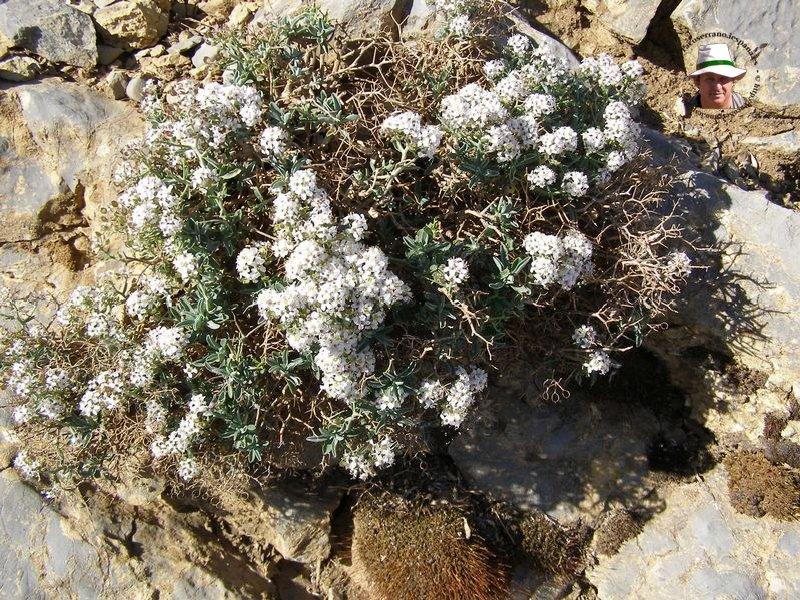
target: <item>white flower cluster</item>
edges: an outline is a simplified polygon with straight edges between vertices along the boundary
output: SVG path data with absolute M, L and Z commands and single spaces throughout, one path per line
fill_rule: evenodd
M 445 128 L 456 131 L 481 131 L 492 125 L 506 121 L 509 116 L 498 95 L 492 91 L 487 90 L 476 83 L 466 85 L 455 94 L 445 97 L 442 101 L 440 119 Z
M 95 418 L 102 409 L 114 410 L 121 404 L 124 398 L 124 392 L 121 374 L 116 371 L 105 370 L 101 372 L 89 381 L 88 385 L 78 404 L 79 412 L 85 416 Z
M 395 463 L 395 445 L 390 437 L 385 436 L 377 441 L 370 441 L 368 446 L 363 447 L 358 450 L 345 452 L 342 457 L 341 462 L 342 466 L 348 470 L 352 477 L 362 480 L 366 480 L 376 474 L 376 469 L 385 468 Z
M 412 145 L 420 157 L 432 158 L 440 145 L 443 133 L 437 125 L 423 126 L 420 115 L 414 112 L 407 111 L 386 117 L 381 126 L 381 130 L 391 135 L 395 135 Z
M 470 408 L 474 403 L 478 395 L 486 388 L 488 377 L 485 371 L 474 366 L 468 371 L 462 367 L 457 367 L 455 375 L 455 380 L 447 385 L 438 380 L 430 379 L 423 381 L 417 392 L 417 397 L 421 405 L 427 409 L 437 409 L 443 424 L 457 428 L 462 424 Z
M 573 229 L 568 231 L 561 237 L 540 232 L 533 232 L 524 237 L 523 246 L 532 259 L 530 267 L 533 281 L 536 285 L 547 287 L 557 283 L 565 290 L 569 290 L 586 277 L 591 274 L 593 267 L 591 259 L 592 255 L 592 245 L 588 238 L 578 231 Z
M 641 64 L 634 60 L 627 61 L 619 66 L 610 55 L 604 53 L 597 56 L 584 58 L 577 71 L 586 79 L 588 83 L 608 88 L 625 86 L 626 100 L 630 102 L 638 102 L 644 95 L 644 84 L 639 80 L 645 72 Z
M 165 241 L 173 240 L 183 228 L 183 222 L 179 213 L 179 201 L 172 188 L 157 177 L 151 175 L 143 178 L 134 185 L 125 190 L 118 198 L 119 205 L 127 212 L 129 224 L 134 235 L 147 233 L 153 231 L 159 232 Z
M 606 107 L 604 111 L 604 118 L 606 125 L 603 132 L 606 140 L 616 143 L 623 153 L 626 160 L 630 160 L 638 153 L 639 149 L 637 141 L 641 134 L 641 128 L 634 120 L 627 105 L 623 102 L 619 101 L 612 101 Z
M 237 256 L 236 263 L 236 267 L 240 280 L 245 283 L 253 283 L 259 280 L 266 272 L 266 255 L 268 248 L 266 243 L 261 242 L 248 246 L 241 250 Z
M 479 4 L 474 0 L 427 0 L 428 5 L 432 5 L 434 13 L 441 14 L 445 20 L 445 32 L 457 37 L 466 37 L 471 30 L 472 26 L 470 19 L 470 13 Z
M 583 368 L 588 375 L 596 373 L 600 375 L 608 374 L 614 364 L 606 351 L 600 348 L 593 350 L 598 344 L 597 332 L 591 325 L 583 325 L 576 328 L 572 336 L 573 343 L 580 348 L 588 351 L 588 358 L 583 364 Z
M 577 148 L 578 135 L 571 127 L 566 126 L 562 126 L 549 133 L 542 134 L 539 139 L 540 143 L 540 151 L 550 157 L 562 155 L 566 152 L 574 152 Z
M 167 436 L 157 435 L 150 447 L 152 455 L 156 460 L 172 455 L 180 456 L 185 454 L 201 431 L 205 421 L 211 414 L 212 407 L 202 394 L 193 394 L 187 406 L 187 412 L 179 423 L 177 428 Z
M 95 286 L 79 286 L 74 289 L 65 303 L 59 309 L 56 314 L 56 321 L 63 326 L 68 326 L 74 328 L 83 327 L 87 336 L 94 338 L 119 341 L 123 338 L 119 320 L 113 311 L 119 300 L 119 296 L 110 281 L 106 280 Z
M 614 365 L 608 353 L 603 350 L 596 350 L 590 353 L 589 358 L 583 365 L 583 367 L 588 374 L 596 373 L 600 375 L 604 375 L 608 374 Z
M 269 126 L 264 129 L 259 138 L 259 147 L 262 153 L 270 160 L 275 160 L 280 158 L 286 154 L 288 149 L 287 144 L 288 135 L 284 129 L 274 126 Z
M 315 352 L 314 361 L 322 374 L 322 389 L 334 399 L 352 399 L 364 396 L 363 379 L 374 372 L 375 358 L 370 348 L 359 349 L 363 336 L 381 325 L 389 308 L 410 298 L 410 289 L 388 269 L 388 257 L 378 248 L 366 246 L 360 241 L 365 231 L 365 220 L 353 217 L 338 223 L 333 215 L 327 193 L 317 186 L 315 173 L 309 169 L 295 172 L 289 179 L 288 188 L 278 195 L 273 221 L 277 238 L 273 245 L 273 254 L 285 258 L 284 267 L 286 286 L 280 290 L 268 288 L 261 291 L 256 299 L 261 316 L 277 320 L 285 330 L 289 345 L 299 352 Z
M 529 38 L 521 34 L 514 34 L 508 38 L 505 47 L 505 51 L 509 53 L 511 56 L 522 57 L 526 55 L 531 48 L 531 42 Z
M 457 288 L 469 278 L 469 268 L 467 263 L 464 259 L 457 257 L 448 259 L 445 265 L 439 266 L 439 271 L 444 285 L 448 287 Z
M 597 343 L 597 333 L 593 326 L 587 325 L 582 325 L 576 328 L 572 336 L 573 343 L 583 349 L 589 349 Z
M 143 278 L 138 288 L 129 294 L 125 301 L 126 313 L 133 318 L 139 320 L 143 320 L 154 312 L 163 304 L 168 307 L 171 306 L 171 297 L 173 286 L 171 282 L 164 276 L 160 274 L 150 274 Z
M 34 480 L 39 479 L 39 475 L 40 463 L 29 458 L 27 451 L 23 450 L 17 453 L 13 461 L 13 466 L 25 480 Z

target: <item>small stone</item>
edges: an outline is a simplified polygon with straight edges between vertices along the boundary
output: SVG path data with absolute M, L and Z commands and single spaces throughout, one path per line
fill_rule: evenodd
M 159 44 L 151 48 L 149 52 L 149 56 L 153 57 L 157 57 L 162 56 L 165 52 L 165 48 L 163 45 Z
M 98 45 L 98 64 L 105 66 L 109 65 L 119 58 L 124 51 L 120 48 L 112 46 L 102 45 Z
M 119 0 L 93 0 L 94 4 L 99 8 L 104 8 L 113 4 Z
M 126 75 L 120 71 L 113 71 L 108 74 L 104 80 L 104 87 L 110 97 L 116 100 L 123 99 L 126 95 L 126 87 L 128 83 L 128 79 Z
M 136 75 L 128 83 L 126 87 L 125 92 L 128 98 L 138 103 L 142 99 L 144 90 L 145 81 L 143 77 Z
M 30 57 L 24 56 L 14 56 L 0 60 L 0 79 L 17 82 L 29 81 L 33 79 L 37 76 L 39 66 L 36 60 Z
M 199 68 L 212 62 L 218 55 L 220 51 L 219 47 L 206 43 L 202 43 L 192 57 L 192 62 L 194 66 Z
M 171 54 L 186 54 L 203 42 L 202 36 L 191 36 L 172 45 L 168 51 Z
M 228 24 L 233 27 L 239 27 L 245 25 L 252 18 L 252 14 L 249 8 L 244 4 L 238 4 L 233 9 L 228 19 Z
M 180 54 L 167 54 L 154 58 L 147 58 L 142 60 L 140 66 L 140 70 L 142 74 L 151 76 L 164 81 L 170 81 L 174 79 L 191 66 L 191 62 L 189 58 Z
M 683 98 L 681 97 L 677 97 L 674 102 L 673 109 L 676 115 L 680 117 L 687 117 L 688 113 L 687 107 Z

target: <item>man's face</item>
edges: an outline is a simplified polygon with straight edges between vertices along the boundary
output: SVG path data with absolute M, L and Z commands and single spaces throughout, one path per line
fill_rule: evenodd
M 730 108 L 732 104 L 732 95 L 734 80 L 731 78 L 712 73 L 705 73 L 694 78 L 695 84 L 699 90 L 701 98 L 701 107 L 706 108 L 717 109 Z

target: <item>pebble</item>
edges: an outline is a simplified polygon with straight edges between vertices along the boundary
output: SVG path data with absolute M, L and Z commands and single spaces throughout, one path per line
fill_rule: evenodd
M 136 102 L 139 102 L 143 96 L 145 81 L 142 77 L 137 75 L 132 78 L 128 83 L 125 90 L 127 97 Z
M 214 60 L 219 53 L 219 49 L 217 46 L 205 43 L 202 43 L 192 57 L 192 62 L 195 67 L 200 67 Z
M 111 97 L 116 100 L 126 97 L 128 80 L 127 76 L 122 71 L 112 71 L 104 79 L 105 88 L 109 95 Z

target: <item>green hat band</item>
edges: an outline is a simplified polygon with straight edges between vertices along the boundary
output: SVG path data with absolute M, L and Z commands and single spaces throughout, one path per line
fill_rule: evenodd
M 735 69 L 735 64 L 729 60 L 710 60 L 712 61 L 707 61 L 699 64 L 698 67 L 700 69 L 712 66 L 724 65 L 734 67 Z

